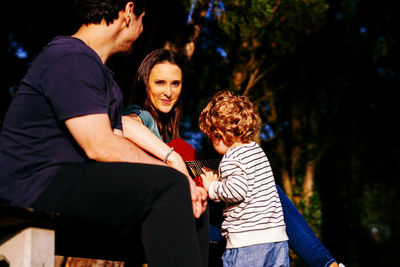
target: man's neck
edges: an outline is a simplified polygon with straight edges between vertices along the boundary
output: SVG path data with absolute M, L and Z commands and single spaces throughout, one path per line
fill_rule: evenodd
M 117 28 L 118 24 L 114 23 L 107 25 L 104 20 L 101 24 L 94 24 L 84 25 L 80 27 L 78 31 L 71 36 L 81 40 L 88 46 L 94 50 L 98 55 L 103 63 L 104 65 L 107 60 L 114 52 L 115 42 L 118 32 Z

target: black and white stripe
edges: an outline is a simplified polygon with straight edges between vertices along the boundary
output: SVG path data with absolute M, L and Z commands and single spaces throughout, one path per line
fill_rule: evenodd
M 222 230 L 224 235 L 245 234 L 248 232 L 261 231 L 285 226 L 282 208 L 275 184 L 273 173 L 268 159 L 261 147 L 256 142 L 252 142 L 231 149 L 224 155 L 219 166 L 219 175 L 222 181 L 212 183 L 210 197 L 217 201 L 226 201 L 227 207 L 224 211 L 224 221 L 222 225 Z

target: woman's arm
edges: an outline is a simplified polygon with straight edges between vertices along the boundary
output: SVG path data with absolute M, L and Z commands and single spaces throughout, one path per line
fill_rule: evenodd
M 142 123 L 138 116 L 123 116 L 122 119 L 124 137 L 128 139 L 144 150 L 158 158 L 163 160 L 171 148 L 160 139 Z M 169 155 L 166 163 L 186 175 L 189 181 L 191 195 L 195 218 L 197 218 L 206 210 L 207 204 L 207 194 L 203 188 L 197 187 L 187 171 L 185 163 L 179 154 L 175 152 L 173 152 Z
M 160 139 L 142 123 L 139 117 L 133 116 L 122 116 L 123 130 L 123 135 L 128 139 L 144 150 L 153 155 L 158 159 L 163 160 L 171 148 Z M 166 163 L 172 167 L 183 173 L 187 176 L 189 176 L 186 166 L 183 160 L 179 154 L 173 151 L 168 157 Z

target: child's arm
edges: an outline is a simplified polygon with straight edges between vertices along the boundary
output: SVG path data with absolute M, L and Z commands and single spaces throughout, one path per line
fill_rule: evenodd
M 243 167 L 238 161 L 232 160 L 228 160 L 230 161 L 221 162 L 221 181 L 217 181 L 219 177 L 211 173 L 207 175 L 202 175 L 203 183 L 209 194 L 210 199 L 217 201 L 223 201 L 227 203 L 238 203 L 244 201 L 247 194 L 248 186 L 248 179 Z
M 209 188 L 212 182 L 217 181 L 218 181 L 218 175 L 214 172 L 210 170 L 207 168 L 202 168 L 203 174 L 201 174 L 201 177 L 203 181 L 203 186 L 208 193 L 209 189 Z

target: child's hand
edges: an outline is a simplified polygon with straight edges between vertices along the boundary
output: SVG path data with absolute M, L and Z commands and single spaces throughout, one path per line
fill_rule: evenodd
M 211 172 L 215 174 L 216 174 L 218 173 L 214 170 L 204 166 L 205 167 L 203 167 L 200 169 L 204 172 L 202 173 Z
M 201 174 L 201 178 L 203 179 L 203 185 L 204 187 L 208 192 L 210 184 L 215 181 L 218 181 L 218 176 L 215 172 L 210 170 L 211 169 L 206 168 L 202 168 L 203 174 Z

